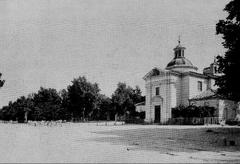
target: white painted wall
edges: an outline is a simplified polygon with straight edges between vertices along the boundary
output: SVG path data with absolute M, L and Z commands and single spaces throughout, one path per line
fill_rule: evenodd
M 187 106 L 188 104 L 189 106 L 188 98 L 189 100 L 189 84 L 190 86 L 189 81 L 189 76 L 184 76 L 183 78 L 182 76 L 181 85 L 181 90 L 180 94 L 179 99 L 181 99 L 181 105 Z
M 155 105 L 159 105 L 160 102 L 153 102 L 154 97 L 156 97 L 156 87 L 159 87 L 159 95 L 162 99 L 161 106 L 161 121 L 163 122 L 168 120 L 168 118 L 171 118 L 171 109 L 174 107 L 181 105 L 188 106 L 189 104 L 189 99 L 195 96 L 200 94 L 204 91 L 206 91 L 209 87 L 212 88 L 214 84 L 214 80 L 210 81 L 208 79 L 187 75 L 183 76 L 171 75 L 167 77 L 165 73 L 169 71 L 162 71 L 159 76 L 155 76 L 150 78 L 145 79 L 146 102 L 145 108 L 146 114 L 145 121 L 148 122 L 153 122 L 155 118 Z M 202 81 L 202 91 L 198 91 L 198 81 Z M 209 103 L 216 106 L 217 106 L 215 101 L 211 102 Z
M 145 105 L 138 105 L 137 107 L 136 105 L 136 110 L 137 112 L 141 112 L 145 111 Z
M 154 121 L 155 117 L 155 105 L 161 105 L 161 122 L 164 122 L 168 120 L 168 118 L 171 118 L 171 108 L 176 106 L 177 102 L 177 94 L 176 96 L 177 87 L 175 83 L 177 77 L 173 75 L 169 76 L 168 77 L 163 74 L 158 76 L 157 76 L 147 79 L 146 80 L 145 89 L 146 87 L 146 105 L 145 110 L 146 108 L 146 114 L 145 121 L 149 122 Z M 157 99 L 156 92 L 156 87 L 159 87 L 159 97 L 161 97 L 161 99 Z
M 178 88 L 176 84 L 177 83 L 174 83 L 170 84 L 170 95 L 171 93 L 170 98 L 171 108 L 173 108 L 177 106 L 177 96 Z
M 214 90 L 215 90 L 219 87 L 215 85 L 215 80 L 214 79 L 210 79 L 209 81 L 210 85 L 210 88 Z
M 190 72 L 188 71 L 196 72 L 196 70 L 192 68 L 190 68 L 184 67 L 186 68 L 182 67 L 174 67 L 176 68 L 171 68 L 171 70 L 180 72 L 184 73 L 182 72 Z
M 207 90 L 208 86 L 208 80 L 203 78 L 193 77 L 195 76 L 189 76 L 189 99 L 190 99 L 202 93 L 202 92 Z M 198 88 L 198 81 L 201 81 L 202 83 L 202 91 L 199 91 Z

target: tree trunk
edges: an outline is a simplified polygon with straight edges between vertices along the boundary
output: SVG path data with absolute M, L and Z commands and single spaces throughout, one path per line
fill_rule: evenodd
M 85 108 L 83 108 L 83 121 L 85 121 Z
M 25 123 L 29 122 L 28 121 L 28 111 L 25 111 L 24 120 Z
M 116 112 L 115 117 L 115 123 L 114 124 L 116 125 L 118 114 Z
M 110 121 L 110 114 L 111 113 L 107 112 L 107 121 Z

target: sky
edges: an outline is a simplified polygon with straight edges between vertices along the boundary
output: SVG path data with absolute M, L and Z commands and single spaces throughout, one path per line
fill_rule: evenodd
M 5 84 L 0 90 L 0 106 L 7 105 L 9 101 L 13 101 L 22 96 L 26 96 L 30 93 L 37 92 L 40 87 L 53 88 L 58 90 L 67 88 L 73 79 L 84 75 L 89 81 L 98 83 L 102 93 L 110 97 L 116 88 L 118 82 L 124 82 L 133 87 L 140 86 L 144 96 L 145 90 L 143 76 L 155 67 L 165 68 L 167 64 L 173 57 L 173 49 L 177 44 L 178 36 L 181 35 L 181 44 L 186 47 L 185 55 L 194 65 L 198 67 L 200 72 L 211 63 L 216 55 L 225 53 L 221 44 L 222 40 L 221 36 L 216 35 L 215 27 L 219 19 L 224 19 L 227 14 L 222 10 L 230 0 L 0 0 L 0 72 L 3 74 L 1 78 L 6 80 Z

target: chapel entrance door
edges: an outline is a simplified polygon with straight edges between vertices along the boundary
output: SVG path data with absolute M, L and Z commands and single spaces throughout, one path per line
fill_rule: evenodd
M 155 107 L 155 118 L 154 122 L 156 123 L 160 123 L 161 113 L 161 107 L 162 106 L 158 105 L 156 106 Z

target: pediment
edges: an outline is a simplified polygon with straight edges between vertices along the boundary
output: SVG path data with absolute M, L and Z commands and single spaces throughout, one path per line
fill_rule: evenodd
M 151 77 L 158 76 L 165 76 L 168 71 L 158 68 L 154 67 L 156 68 L 154 68 L 143 77 L 144 81 L 145 80 Z

